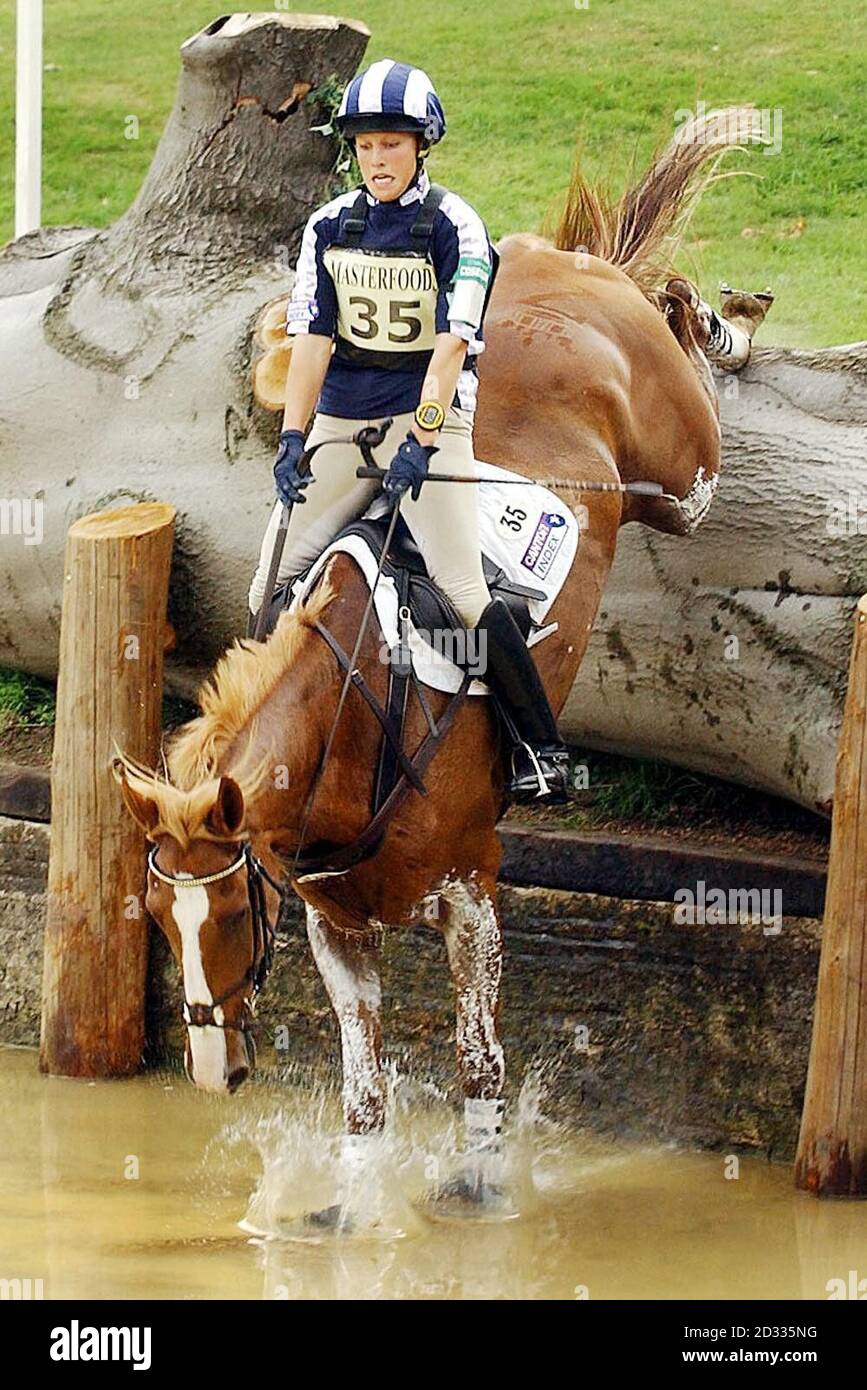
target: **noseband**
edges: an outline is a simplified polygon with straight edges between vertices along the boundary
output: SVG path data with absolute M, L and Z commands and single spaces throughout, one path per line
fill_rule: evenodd
M 183 1018 L 188 1026 L 213 1026 L 245 1032 L 249 1031 L 252 1023 L 253 1001 L 265 982 L 273 960 L 273 946 L 281 921 L 286 901 L 285 891 L 253 853 L 248 841 L 236 860 L 222 870 L 204 876 L 179 878 L 164 873 L 156 864 L 157 845 L 152 846 L 147 858 L 148 869 L 160 880 L 177 888 L 204 886 L 229 876 L 246 867 L 253 936 L 253 958 L 245 974 L 211 1003 L 190 1003 L 184 994 Z M 225 1022 L 222 1006 L 228 999 L 248 984 L 252 984 L 252 995 L 244 1001 L 244 1012 L 239 1023 Z M 264 888 L 265 879 L 280 896 L 280 909 L 274 927 L 269 923 Z

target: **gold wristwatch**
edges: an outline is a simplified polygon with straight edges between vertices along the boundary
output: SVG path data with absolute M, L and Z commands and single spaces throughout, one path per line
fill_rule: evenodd
M 432 399 L 420 402 L 415 412 L 414 420 L 421 430 L 432 431 L 442 428 L 445 418 L 445 412 L 442 406 L 438 401 Z

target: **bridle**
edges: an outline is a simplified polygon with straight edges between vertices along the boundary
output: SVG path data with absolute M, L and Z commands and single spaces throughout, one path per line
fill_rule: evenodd
M 183 1017 L 187 1025 L 196 1027 L 213 1026 L 248 1033 L 252 1024 L 253 1002 L 264 984 L 272 964 L 274 943 L 282 920 L 286 902 L 285 887 L 275 880 L 264 865 L 253 853 L 250 843 L 246 842 L 237 858 L 222 870 L 196 877 L 176 877 L 165 873 L 156 864 L 157 845 L 151 848 L 147 857 L 148 870 L 160 880 L 177 888 L 204 886 L 228 877 L 246 867 L 249 902 L 251 911 L 253 955 L 247 971 L 217 998 L 210 1003 L 190 1003 L 184 994 Z M 239 1022 L 226 1022 L 222 1007 L 225 1002 L 248 984 L 252 984 L 252 993 L 244 1002 L 244 1011 Z M 269 922 L 264 887 L 265 879 L 280 896 L 280 909 L 274 926 Z

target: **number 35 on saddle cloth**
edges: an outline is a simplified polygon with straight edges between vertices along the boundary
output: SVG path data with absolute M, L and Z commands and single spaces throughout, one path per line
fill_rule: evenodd
M 523 487 L 514 485 L 515 473 L 477 460 L 478 476 L 492 479 L 479 487 L 479 520 L 483 570 L 491 595 L 500 594 L 507 601 L 530 647 L 556 631 L 557 625 L 544 622 L 570 571 L 579 544 L 579 523 L 569 507 L 554 492 L 528 479 Z M 398 667 L 409 659 L 416 679 L 424 685 L 450 694 L 458 690 L 465 671 L 484 670 L 485 653 L 473 649 L 474 632 L 465 628 L 445 594 L 430 581 L 421 554 L 401 516 L 373 599 L 381 631 Z M 274 596 L 279 610 L 305 597 L 331 555 L 340 550 L 354 557 L 370 585 L 374 583 L 389 515 L 388 501 L 380 495 L 370 505 L 360 519 L 346 526 L 302 576 Z M 479 678 L 472 679 L 468 694 L 489 695 L 489 687 Z M 449 486 L 435 481 L 427 486 Z M 498 486 L 499 479 L 512 481 Z

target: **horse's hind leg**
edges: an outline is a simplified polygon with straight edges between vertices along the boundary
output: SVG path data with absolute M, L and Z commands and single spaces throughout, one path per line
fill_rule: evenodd
M 458 880 L 448 881 L 438 892 L 446 911 L 440 923 L 445 939 L 456 998 L 456 1044 L 458 1073 L 464 1093 L 464 1114 L 466 1145 L 469 1152 L 494 1154 L 499 1152 L 503 1115 L 502 1091 L 505 1072 L 503 1050 L 496 1031 L 502 963 L 502 934 L 496 910 L 494 881 L 480 880 L 471 884 Z
M 381 996 L 378 949 L 356 943 L 334 929 L 321 912 L 307 903 L 306 908 L 308 937 L 317 967 L 323 980 L 339 1024 L 342 1050 L 344 1120 L 349 1141 L 344 1147 L 349 1156 L 360 1145 L 350 1137 L 377 1134 L 384 1126 L 386 1093 L 381 1067 Z

